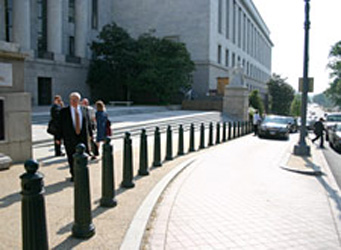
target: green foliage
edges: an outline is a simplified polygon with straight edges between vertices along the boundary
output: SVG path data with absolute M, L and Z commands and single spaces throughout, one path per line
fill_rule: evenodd
M 293 101 L 295 92 L 293 88 L 288 84 L 286 83 L 286 79 L 281 78 L 280 75 L 273 74 L 271 78 L 267 84 L 270 98 L 270 112 L 274 114 L 281 115 L 289 115 L 290 113 L 291 102 Z
M 254 90 L 250 93 L 249 98 L 249 106 L 250 106 L 259 111 L 260 115 L 262 115 L 264 111 L 264 105 L 262 100 L 259 94 L 259 92 L 258 90 Z
M 94 57 L 91 62 L 87 81 L 91 88 L 93 97 L 97 99 L 101 99 L 105 101 L 116 100 L 129 100 L 143 96 L 148 99 L 150 97 L 162 104 L 170 103 L 176 98 L 182 88 L 188 89 L 191 82 L 191 74 L 194 69 L 194 65 L 184 44 L 154 37 L 147 35 L 143 35 L 136 40 L 132 38 L 125 30 L 114 24 L 104 26 L 98 37 L 98 41 L 92 43 L 91 47 Z
M 312 99 L 314 103 L 316 103 L 320 105 L 321 106 L 325 107 L 329 108 L 327 107 L 331 107 L 333 106 L 333 102 L 328 98 L 329 97 L 325 95 L 327 94 L 321 93 L 320 94 L 314 95 Z
M 301 116 L 301 106 L 302 100 L 301 102 L 302 96 L 300 94 L 296 94 L 294 98 L 294 99 L 291 104 L 290 113 L 291 115 L 296 117 Z
M 332 100 L 334 104 L 340 107 L 341 107 L 341 41 L 338 41 L 332 48 L 329 55 L 330 61 L 328 65 L 328 66 L 331 70 L 332 71 L 330 76 L 332 81 L 329 88 L 325 91 L 325 94 Z

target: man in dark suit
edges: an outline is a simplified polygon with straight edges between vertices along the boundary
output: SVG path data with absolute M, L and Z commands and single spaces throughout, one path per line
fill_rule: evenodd
M 73 156 L 76 147 L 79 143 L 83 143 L 86 147 L 86 152 L 89 153 L 89 140 L 92 136 L 92 133 L 90 119 L 88 113 L 85 108 L 80 105 L 81 95 L 77 92 L 72 92 L 69 97 L 70 102 L 68 107 L 62 108 L 60 112 L 60 124 L 59 137 L 63 140 L 65 147 L 69 165 L 70 167 L 71 181 L 73 181 L 73 173 L 74 175 L 73 166 Z

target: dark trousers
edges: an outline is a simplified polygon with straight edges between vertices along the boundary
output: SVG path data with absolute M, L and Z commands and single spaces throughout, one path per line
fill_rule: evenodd
M 86 147 L 85 153 L 89 154 L 89 151 L 88 144 L 83 141 L 79 140 L 77 143 L 69 144 L 65 144 L 65 148 L 69 165 L 70 169 L 69 170 L 72 177 L 74 176 L 74 161 L 73 156 L 76 152 L 76 147 L 79 143 L 83 143 Z
M 61 151 L 61 144 L 57 144 L 56 141 L 57 140 L 61 140 L 59 139 L 55 136 L 54 137 L 54 144 L 55 152 L 55 156 L 61 156 L 62 152 Z
M 258 124 L 255 124 L 253 125 L 254 129 L 254 135 L 258 135 Z
M 323 134 L 316 134 L 316 136 L 313 140 L 312 138 L 312 142 L 314 142 L 319 139 L 320 139 L 320 147 L 324 147 L 323 143 L 324 145 L 324 141 Z

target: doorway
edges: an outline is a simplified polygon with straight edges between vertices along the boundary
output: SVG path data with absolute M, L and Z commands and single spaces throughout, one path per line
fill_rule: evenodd
M 50 78 L 42 77 L 38 77 L 38 105 L 51 105 L 52 95 L 52 79 Z

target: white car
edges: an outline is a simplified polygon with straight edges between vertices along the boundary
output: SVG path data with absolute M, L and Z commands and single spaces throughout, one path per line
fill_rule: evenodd
M 324 125 L 326 132 L 326 139 L 328 142 L 329 138 L 329 132 L 337 123 L 341 123 L 341 113 L 331 113 L 327 115 L 325 120 Z

